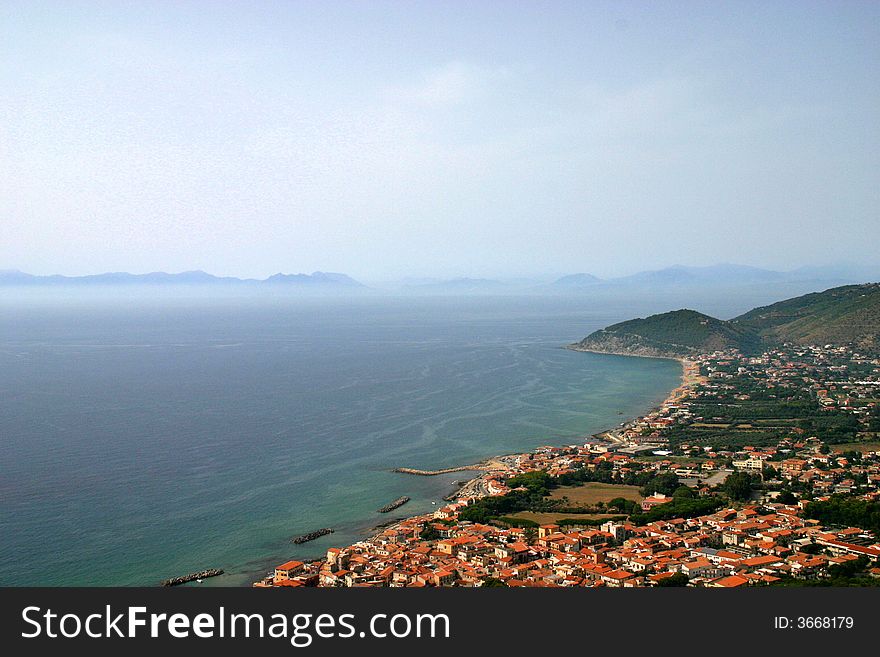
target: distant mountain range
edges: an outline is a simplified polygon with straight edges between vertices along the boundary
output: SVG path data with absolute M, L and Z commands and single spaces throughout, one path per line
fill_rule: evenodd
M 349 289 L 363 288 L 363 285 L 347 275 L 338 273 L 316 272 L 310 274 L 276 274 L 264 280 L 229 277 L 218 277 L 202 271 L 190 271 L 173 274 L 162 272 L 155 272 L 144 274 L 135 274 L 120 272 L 71 277 L 58 275 L 38 276 L 14 270 L 0 271 L 0 286 L 109 286 L 132 285 L 223 285 L 291 287 L 315 289 L 345 288 Z
M 880 276 L 880 269 L 848 265 L 813 267 L 804 267 L 790 271 L 783 272 L 736 264 L 719 264 L 705 267 L 695 267 L 676 265 L 661 269 L 644 271 L 631 275 L 603 280 L 587 273 L 568 275 L 556 280 L 550 286 L 560 290 L 574 290 L 599 286 L 662 287 L 715 286 L 747 285 L 801 281 L 821 281 L 830 283 L 863 282 Z
M 285 274 L 279 273 L 272 276 L 261 282 L 272 284 L 342 287 L 352 288 L 355 287 L 364 287 L 362 284 L 345 274 L 338 273 L 322 272 L 318 271 L 310 275 L 304 274 Z
M 720 320 L 692 310 L 683 309 L 619 323 L 593 333 L 571 347 L 575 349 L 645 356 L 679 357 L 736 347 L 745 353 L 752 353 L 786 342 L 807 345 L 842 344 L 851 343 L 868 350 L 876 351 L 880 346 L 880 283 L 834 287 L 823 292 L 813 293 L 754 309 L 728 321 Z
M 0 287 L 80 287 L 97 286 L 101 287 L 147 285 L 157 289 L 161 286 L 196 286 L 254 288 L 273 290 L 293 289 L 314 291 L 318 293 L 337 291 L 345 292 L 386 290 L 407 294 L 428 295 L 592 294 L 608 296 L 623 292 L 654 294 L 663 291 L 689 296 L 692 291 L 702 288 L 708 291 L 719 289 L 763 290 L 776 297 L 851 283 L 859 283 L 880 278 L 880 270 L 849 265 L 806 267 L 786 272 L 776 271 L 735 264 L 721 264 L 705 267 L 673 266 L 605 280 L 588 273 L 569 274 L 549 283 L 538 279 L 498 279 L 464 277 L 448 279 L 412 278 L 378 285 L 372 290 L 346 274 L 322 272 L 289 274 L 279 273 L 264 279 L 249 279 L 215 276 L 200 270 L 177 273 L 155 272 L 143 274 L 117 272 L 82 276 L 34 275 L 15 270 L 0 270 Z
M 589 273 L 576 273 L 561 277 L 550 283 L 530 279 L 502 280 L 485 278 L 421 279 L 403 279 L 397 284 L 400 290 L 413 293 L 481 294 L 522 292 L 576 294 L 583 291 L 612 293 L 616 290 L 683 290 L 699 287 L 740 287 L 762 285 L 777 285 L 781 291 L 790 283 L 811 283 L 810 288 L 814 289 L 847 283 L 860 283 L 875 277 L 880 278 L 880 267 L 875 271 L 869 268 L 847 265 L 802 268 L 783 272 L 736 264 L 720 264 L 711 266 L 697 267 L 677 265 L 655 270 L 648 270 L 625 276 L 603 279 Z

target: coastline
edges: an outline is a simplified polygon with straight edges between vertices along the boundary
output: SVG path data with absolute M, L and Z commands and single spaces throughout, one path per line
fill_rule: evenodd
M 428 471 L 397 467 L 392 471 L 415 476 L 425 476 L 425 473 L 437 474 L 447 471 L 472 471 L 480 473 L 465 482 L 444 499 L 450 502 L 471 497 L 482 497 L 488 495 L 487 486 L 488 474 L 504 470 L 505 466 L 528 455 L 528 452 L 504 454 L 488 458 L 476 464 L 468 466 L 460 466 L 436 471 Z M 622 425 L 628 425 L 647 415 L 656 412 L 669 404 L 680 400 L 700 378 L 693 376 L 693 369 L 697 363 L 684 357 L 668 355 L 664 356 L 610 352 L 579 348 L 574 345 L 565 345 L 565 349 L 576 351 L 609 355 L 675 360 L 681 362 L 682 370 L 679 385 L 670 391 L 660 403 L 653 406 L 641 416 L 627 419 Z M 369 534 L 354 544 L 374 541 L 387 531 L 392 530 L 404 523 L 410 523 L 421 518 L 427 519 L 433 517 L 434 512 L 419 514 L 404 517 L 375 526 Z M 608 435 L 616 429 L 610 429 L 591 435 L 594 439 L 611 443 L 615 441 Z
M 647 412 L 653 412 L 674 401 L 692 386 L 700 382 L 701 378 L 698 371 L 694 372 L 696 362 L 687 357 L 668 354 L 664 355 L 653 355 L 612 351 L 605 351 L 581 347 L 577 343 L 563 347 L 572 351 L 610 355 L 641 358 L 673 360 L 678 361 L 682 366 L 681 381 L 680 385 L 670 391 L 661 403 Z M 631 422 L 638 418 L 631 418 L 626 422 Z M 600 432 L 600 434 L 608 432 Z
M 579 342 L 564 346 L 563 348 L 571 351 L 610 355 L 644 358 L 675 360 L 682 362 L 688 360 L 686 357 L 677 355 L 668 354 L 664 355 L 656 354 L 644 354 L 620 351 L 614 351 L 593 349 L 579 346 Z
M 564 348 L 574 351 L 611 355 L 645 358 L 659 358 L 678 361 L 682 365 L 682 369 L 679 386 L 671 390 L 660 403 L 650 408 L 644 415 L 655 412 L 667 405 L 678 401 L 694 385 L 699 382 L 698 377 L 690 378 L 693 374 L 689 371 L 696 366 L 695 362 L 684 357 L 670 356 L 651 356 L 640 354 L 632 354 L 612 352 L 606 352 L 583 348 L 577 348 L 573 345 L 568 345 Z M 459 499 L 469 496 L 462 493 L 469 485 L 472 489 L 484 478 L 485 472 L 467 481 L 450 499 Z M 487 459 L 484 463 L 489 463 L 493 461 L 500 461 L 505 458 L 522 458 L 527 453 L 516 453 Z M 591 435 L 591 437 L 609 442 L 614 441 L 605 436 L 616 429 L 608 429 Z M 634 417 L 626 419 L 623 424 L 627 425 L 640 418 Z M 368 538 L 368 541 L 378 536 L 381 532 Z M 409 520 L 420 516 L 412 516 Z

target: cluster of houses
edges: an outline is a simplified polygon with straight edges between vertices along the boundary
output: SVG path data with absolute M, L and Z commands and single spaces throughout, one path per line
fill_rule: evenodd
M 759 370 L 766 386 L 805 386 L 814 391 L 816 402 L 861 412 L 874 408 L 870 394 L 877 394 L 877 363 L 841 347 L 781 349 L 758 357 L 722 352 L 701 357 L 685 364 L 692 384 L 676 390 L 660 408 L 610 433 L 607 440 L 566 447 L 545 447 L 506 460 L 504 469 L 483 473 L 479 485 L 428 515 L 415 516 L 392 525 L 371 538 L 347 547 L 330 548 L 323 559 L 309 562 L 293 560 L 279 566 L 254 586 L 399 587 L 504 585 L 511 587 L 657 587 L 670 577 L 685 578 L 688 585 L 726 588 L 767 585 L 786 577 L 816 579 L 828 576 L 829 568 L 864 556 L 880 564 L 880 538 L 859 527 L 824 527 L 818 521 L 802 517 L 805 499 L 779 498 L 779 488 L 807 493 L 815 500 L 834 493 L 856 495 L 868 500 L 880 501 L 880 453 L 872 451 L 856 457 L 834 453 L 818 439 L 796 431 L 773 447 L 747 447 L 735 452 L 679 444 L 676 455 L 656 444 L 661 428 L 690 418 L 689 396 L 724 385 L 727 378 Z M 542 470 L 552 476 L 609 465 L 619 480 L 632 470 L 671 472 L 699 495 L 707 495 L 734 470 L 752 472 L 768 484 L 754 500 L 694 518 L 673 518 L 640 525 L 612 518 L 600 525 L 547 524 L 530 528 L 472 522 L 460 518 L 461 511 L 474 502 L 473 490 L 489 496 L 509 493 L 506 481 L 517 474 Z M 657 493 L 639 502 L 645 513 L 673 498 Z M 847 361 L 870 366 L 857 370 L 862 378 L 856 380 L 847 373 Z M 880 568 L 871 567 L 870 574 L 880 578 Z M 650 460 L 639 456 L 646 451 L 652 452 Z
M 693 361 L 707 374 L 702 387 L 704 393 L 710 393 L 715 389 L 723 388 L 727 382 L 742 375 L 751 375 L 769 390 L 776 388 L 809 390 L 822 409 L 829 410 L 838 409 L 852 414 L 865 424 L 880 397 L 880 359 L 860 352 L 848 346 L 804 346 L 786 345 L 757 356 L 746 356 L 734 351 L 704 355 Z
M 390 587 L 481 586 L 491 581 L 509 586 L 591 586 L 628 587 L 660 585 L 664 579 L 681 573 L 691 586 L 728 587 L 766 585 L 784 577 L 823 578 L 831 566 L 864 556 L 880 560 L 880 539 L 858 527 L 828 528 L 799 514 L 805 503 L 783 504 L 774 502 L 771 494 L 756 502 L 690 519 L 676 518 L 641 525 L 611 520 L 598 527 L 545 524 L 534 530 L 460 521 L 459 512 L 475 501 L 472 497 L 458 499 L 427 515 L 412 517 L 390 527 L 370 539 L 344 548 L 329 548 L 324 559 L 312 562 L 292 561 L 281 565 L 255 586 Z M 780 480 L 810 481 L 820 489 L 827 476 L 842 482 L 863 474 L 870 483 L 860 493 L 865 499 L 880 500 L 880 453 L 866 453 L 856 466 L 840 455 L 823 453 L 819 440 L 808 439 L 788 446 L 746 450 L 739 464 L 748 469 L 748 461 L 776 466 Z M 593 467 L 606 460 L 621 473 L 632 466 L 633 456 L 614 452 L 615 448 L 591 443 L 577 447 L 544 447 L 511 462 L 511 472 L 483 474 L 501 495 L 508 491 L 503 480 L 514 474 L 536 470 L 560 474 L 577 467 Z M 683 471 L 674 460 L 659 459 L 644 465 L 657 471 Z M 640 501 L 643 511 L 668 502 L 672 498 L 658 493 Z M 790 448 L 793 457 L 778 460 L 778 450 Z M 709 460 L 693 466 L 714 468 Z M 708 486 L 699 491 L 709 495 Z
M 800 518 L 798 505 L 771 504 L 724 509 L 699 518 L 658 521 L 643 526 L 611 521 L 596 528 L 565 528 L 552 524 L 542 525 L 530 536 L 528 530 L 456 521 L 455 514 L 450 518 L 423 516 L 410 518 L 366 541 L 344 548 L 331 548 L 321 562 L 292 561 L 281 565 L 257 586 L 391 587 L 455 586 L 478 587 L 494 581 L 510 587 L 635 587 L 656 586 L 676 574 L 684 575 L 690 585 L 727 588 L 770 584 L 784 577 L 821 578 L 830 566 L 862 557 L 880 558 L 880 541 L 860 528 L 824 529 L 817 521 Z M 431 525 L 440 538 L 423 540 L 425 525 Z M 821 545 L 822 553 L 804 547 Z M 880 568 L 872 568 L 872 575 L 880 577 Z

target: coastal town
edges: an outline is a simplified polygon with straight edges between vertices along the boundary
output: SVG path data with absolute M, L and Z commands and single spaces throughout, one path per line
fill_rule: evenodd
M 291 560 L 277 566 L 254 587 L 634 587 L 679 586 L 731 588 L 755 586 L 880 586 L 880 359 L 851 346 L 797 346 L 788 344 L 755 356 L 731 349 L 683 359 L 683 382 L 656 410 L 574 445 L 541 447 L 531 452 L 494 459 L 480 475 L 463 486 L 433 513 L 399 520 L 368 539 L 346 547 L 332 547 L 317 561 Z

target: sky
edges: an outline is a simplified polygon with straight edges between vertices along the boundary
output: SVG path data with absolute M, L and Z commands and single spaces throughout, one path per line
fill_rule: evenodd
M 427 276 L 522 277 L 581 272 L 612 276 L 679 263 L 693 266 L 732 262 L 781 269 L 826 262 L 876 262 L 880 231 L 880 7 L 876 2 L 345 2 L 4 2 L 0 3 L 0 269 L 19 269 L 36 274 L 204 270 L 223 275 L 262 277 L 278 272 L 340 271 L 365 281 Z

